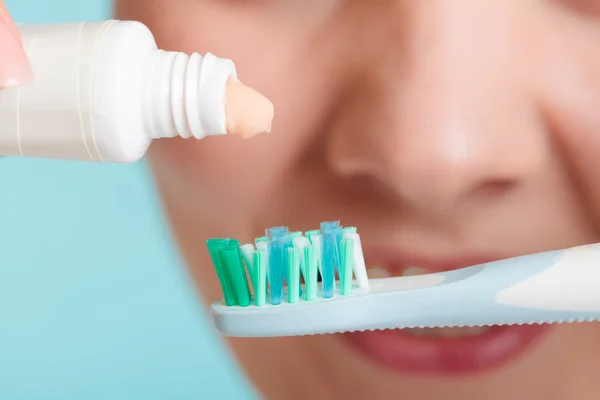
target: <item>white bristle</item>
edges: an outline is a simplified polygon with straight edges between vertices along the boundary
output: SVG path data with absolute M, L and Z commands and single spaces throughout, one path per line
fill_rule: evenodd
M 257 242 L 256 245 L 257 249 L 261 250 L 265 250 L 266 251 L 268 249 L 267 242 L 263 241 L 259 242 Z
M 359 234 L 355 232 L 344 233 L 344 238 L 352 240 L 354 244 L 353 249 L 354 247 L 354 273 L 356 278 L 358 282 L 359 287 L 364 288 L 368 288 L 369 286 L 368 277 L 361 243 Z
M 294 247 L 298 249 L 300 261 L 300 266 L 303 277 L 306 279 L 306 274 L 304 254 L 304 249 L 308 246 L 309 242 L 308 238 L 304 236 L 300 236 L 295 238 L 294 237 L 293 245 L 294 243 Z
M 245 244 L 241 246 L 240 245 L 240 250 L 244 259 L 249 272 L 253 277 L 254 271 L 253 261 L 254 246 L 253 244 Z

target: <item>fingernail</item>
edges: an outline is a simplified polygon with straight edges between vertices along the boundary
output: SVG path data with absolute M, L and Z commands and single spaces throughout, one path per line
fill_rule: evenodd
M 0 18 L 0 88 L 10 87 L 24 85 L 30 82 L 33 78 L 33 73 L 29 62 L 24 51 L 20 40 L 12 24 L 5 18 Z

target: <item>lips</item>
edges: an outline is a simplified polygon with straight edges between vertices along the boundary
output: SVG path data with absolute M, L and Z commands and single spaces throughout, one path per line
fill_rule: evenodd
M 347 333 L 340 335 L 351 347 L 375 364 L 388 370 L 408 374 L 462 374 L 477 373 L 500 367 L 525 354 L 550 329 L 551 325 L 523 325 L 479 328 L 436 328 L 375 331 Z M 369 248 L 365 247 L 364 251 L 367 265 L 375 267 L 369 271 L 369 277 L 413 275 L 451 270 L 501 259 L 507 257 L 473 257 L 451 258 L 441 262 L 431 258 L 422 256 L 406 256 L 392 250 Z
M 352 346 L 373 362 L 387 369 L 403 373 L 426 374 L 464 374 L 482 372 L 503 365 L 525 353 L 528 348 L 541 337 L 548 327 L 541 325 L 522 326 L 492 327 L 485 333 L 479 335 L 450 338 L 417 336 L 398 330 L 347 333 L 342 335 Z

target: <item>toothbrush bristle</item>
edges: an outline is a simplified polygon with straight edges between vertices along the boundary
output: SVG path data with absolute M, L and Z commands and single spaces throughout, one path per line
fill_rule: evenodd
M 225 304 L 229 306 L 262 306 L 268 304 L 276 306 L 285 303 L 294 303 L 322 298 L 326 299 L 339 295 L 343 296 L 351 294 L 354 285 L 353 276 L 359 287 L 369 286 L 356 227 L 343 227 L 339 221 L 325 221 L 320 224 L 320 229 L 311 230 L 304 233 L 300 231 L 290 231 L 287 226 L 279 226 L 266 229 L 265 236 L 256 238 L 254 242 L 242 245 L 236 239 L 208 239 L 207 246 L 221 285 Z

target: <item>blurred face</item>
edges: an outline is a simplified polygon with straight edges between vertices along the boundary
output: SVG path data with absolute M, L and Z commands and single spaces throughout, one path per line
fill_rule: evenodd
M 241 80 L 263 92 L 276 104 L 273 132 L 245 141 L 233 137 L 161 141 L 152 147 L 151 162 L 177 240 L 207 304 L 222 295 L 204 243 L 209 236 L 235 237 L 248 242 L 272 225 L 287 225 L 294 230 L 311 230 L 322 220 L 337 220 L 359 228 L 369 265 L 392 274 L 444 270 L 496 259 L 599 241 L 600 185 L 600 5 L 596 0 L 409 1 L 291 0 L 121 0 L 117 8 L 119 18 L 141 20 L 153 30 L 162 49 L 209 52 L 235 60 Z M 268 398 L 336 398 L 477 399 L 593 399 L 600 390 L 600 381 L 591 377 L 600 367 L 600 327 L 594 323 L 561 326 L 411 331 L 256 340 L 234 340 L 230 342 L 241 365 Z

